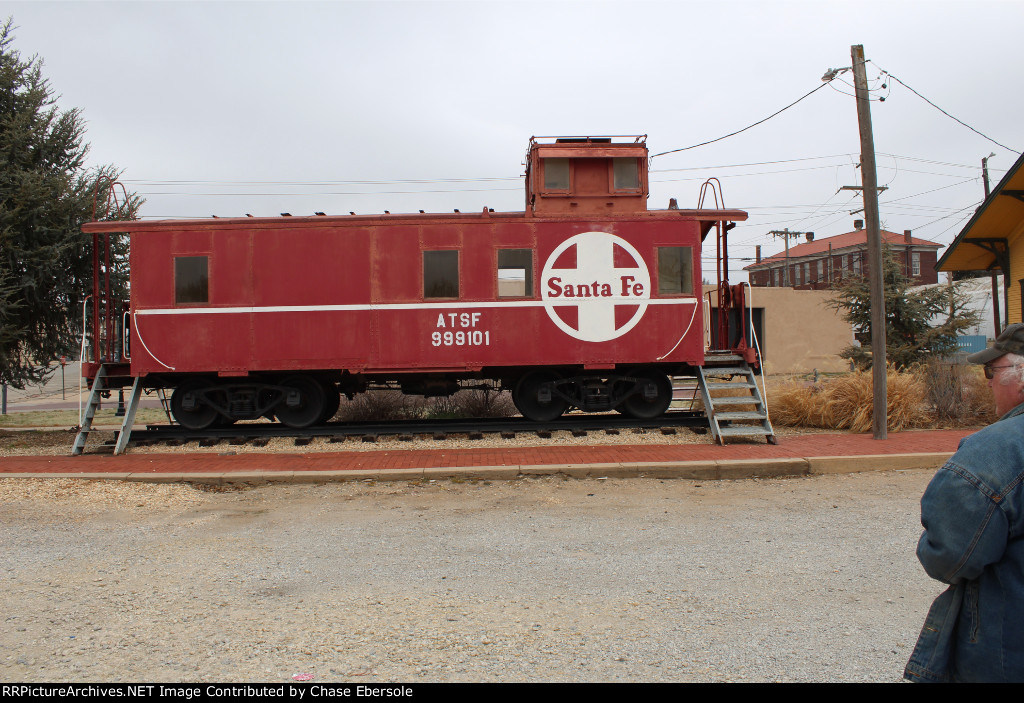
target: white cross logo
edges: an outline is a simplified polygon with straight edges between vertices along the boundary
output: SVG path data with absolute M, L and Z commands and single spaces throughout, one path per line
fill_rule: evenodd
M 650 298 L 650 275 L 644 259 L 633 246 L 620 237 L 604 232 L 584 232 L 563 241 L 548 258 L 543 269 L 541 291 L 546 311 L 557 327 L 574 338 L 590 342 L 602 342 L 618 338 L 633 328 L 644 315 Z M 556 267 L 555 263 L 575 246 L 576 268 Z M 627 321 L 617 324 L 616 309 L 621 306 L 628 306 L 637 308 Z M 576 325 L 571 324 L 559 314 L 559 309 L 571 313 L 575 307 Z M 631 261 L 626 265 L 621 254 L 616 267 L 616 248 L 621 248 Z

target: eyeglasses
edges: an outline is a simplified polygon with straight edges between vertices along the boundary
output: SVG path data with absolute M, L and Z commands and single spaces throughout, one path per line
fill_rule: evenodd
M 990 380 L 994 379 L 995 373 L 994 373 L 996 369 L 1011 368 L 1016 365 L 1010 364 L 1011 365 L 993 366 L 985 365 L 983 368 L 986 379 Z

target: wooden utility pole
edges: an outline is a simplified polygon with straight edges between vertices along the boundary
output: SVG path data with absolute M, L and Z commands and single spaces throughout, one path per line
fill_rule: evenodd
M 873 439 L 887 439 L 887 369 L 884 288 L 884 278 L 878 204 L 877 176 L 870 109 L 870 101 L 865 66 L 864 49 L 862 45 L 853 45 L 851 50 L 861 147 L 861 163 L 864 206 L 866 220 L 870 292 L 873 395 Z
M 776 237 L 780 237 L 784 238 L 785 244 L 785 252 L 783 272 L 784 273 L 783 286 L 790 287 L 789 270 L 789 239 L 798 237 L 808 233 L 792 231 L 787 228 L 783 230 L 772 230 L 768 234 Z
M 999 299 L 999 289 L 998 276 L 995 269 L 990 270 L 993 304 L 994 338 L 998 338 L 1001 332 L 1001 317 Z M 982 170 L 984 191 L 986 202 L 990 195 L 990 190 L 988 168 L 988 159 L 996 155 L 990 152 L 990 155 L 982 159 Z M 1004 282 L 1007 279 L 1004 273 Z M 952 276 L 952 272 L 948 275 Z

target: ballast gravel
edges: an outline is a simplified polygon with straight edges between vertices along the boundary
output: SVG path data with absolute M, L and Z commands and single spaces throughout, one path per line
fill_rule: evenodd
M 284 437 L 270 438 L 266 444 L 249 442 L 237 444 L 224 440 L 205 446 L 195 440 L 176 446 L 160 443 L 149 445 L 129 444 L 127 452 L 131 454 L 170 453 L 250 454 L 273 453 L 312 453 L 451 449 L 562 446 L 715 444 L 707 428 L 677 427 L 667 434 L 657 429 L 629 429 L 612 433 L 598 430 L 576 435 L 567 430 L 552 431 L 549 437 L 541 437 L 533 432 L 517 432 L 510 438 L 495 432 L 483 433 L 479 438 L 471 439 L 466 433 L 454 433 L 440 440 L 428 435 L 403 436 L 383 435 L 371 442 L 354 435 L 335 442 L 326 437 L 299 439 Z M 68 430 L 0 430 L 0 456 L 58 456 L 70 454 L 76 432 Z M 88 439 L 84 453 L 108 453 L 115 439 L 114 431 L 95 431 Z M 775 427 L 776 435 L 782 438 L 823 432 L 813 428 Z M 763 437 L 731 438 L 730 443 L 764 444 Z
M 178 485 L 0 478 L 0 568 L 4 625 L 0 633 L 0 679 L 9 682 L 76 681 L 285 682 L 301 671 L 317 682 L 522 681 L 898 681 L 931 601 L 942 588 L 923 573 L 913 554 L 919 534 L 918 501 L 932 471 L 911 471 L 719 482 L 651 479 L 565 480 L 554 477 L 499 482 L 361 483 L 262 486 L 225 491 Z

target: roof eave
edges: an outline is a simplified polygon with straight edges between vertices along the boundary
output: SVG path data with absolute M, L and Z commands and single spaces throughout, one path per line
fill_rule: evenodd
M 944 266 L 954 252 L 967 237 L 970 231 L 980 220 L 986 211 L 997 199 L 1003 190 L 1024 166 L 1024 154 L 1022 154 L 1016 162 L 983 202 L 965 226 L 937 261 L 935 267 L 936 271 L 945 271 Z

